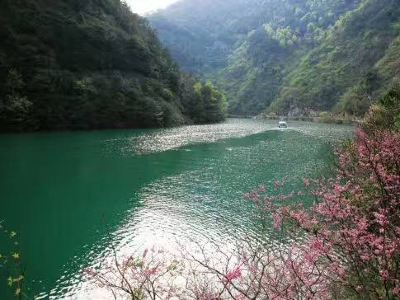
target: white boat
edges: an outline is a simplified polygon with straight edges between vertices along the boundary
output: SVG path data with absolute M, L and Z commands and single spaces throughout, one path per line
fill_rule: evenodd
M 278 127 L 281 128 L 288 128 L 288 126 L 286 122 L 285 121 L 281 121 L 278 123 Z

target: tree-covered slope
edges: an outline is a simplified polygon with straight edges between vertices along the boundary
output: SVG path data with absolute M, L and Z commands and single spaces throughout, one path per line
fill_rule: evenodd
M 5 0 L 0 2 L 0 79 L 0 130 L 31 130 L 140 127 L 176 125 L 191 121 L 187 114 L 189 99 L 183 97 L 183 89 L 192 90 L 191 95 L 195 95 L 194 85 L 188 86 L 175 64 L 146 20 L 132 13 L 127 6 L 119 0 L 61 0 L 57 1 L 39 0 Z
M 320 45 L 303 57 L 301 61 L 285 79 L 278 98 L 271 109 L 283 112 L 294 111 L 306 111 L 311 109 L 318 110 L 333 110 L 342 111 L 352 114 L 361 115 L 367 111 L 369 106 L 391 82 L 398 73 L 400 52 L 399 45 L 400 29 L 399 25 L 400 19 L 400 3 L 396 0 L 366 0 L 354 11 L 341 18 L 329 32 Z
M 231 101 L 230 106 L 231 112 L 238 114 L 256 114 L 261 112 L 273 102 L 279 94 L 286 77 L 297 64 L 300 59 L 323 40 L 330 27 L 334 25 L 336 21 L 347 12 L 353 10 L 360 1 L 289 1 L 278 3 L 274 6 L 270 7 L 275 2 L 269 1 L 268 5 L 264 3 L 265 15 L 271 14 L 263 20 L 263 24 L 249 33 L 246 38 L 234 52 L 230 58 L 228 66 L 220 72 L 222 80 L 222 86 L 226 89 Z
M 263 0 L 239 0 L 231 1 L 215 0 L 185 0 L 152 16 L 150 20 L 159 33 L 161 38 L 184 69 L 214 80 L 227 91 L 231 114 L 255 114 L 260 112 L 276 98 L 287 74 L 294 68 L 300 59 L 323 40 L 328 31 L 344 14 L 358 7 L 360 0 Z
M 157 31 L 161 39 L 168 47 L 174 57 L 184 70 L 198 75 L 202 75 L 212 73 L 217 69 L 224 67 L 235 43 L 241 35 L 246 34 L 246 30 L 242 31 L 238 22 L 250 7 L 249 3 L 254 2 L 254 0 L 232 0 L 228 1 L 220 0 L 183 0 L 168 8 L 149 17 L 150 21 Z

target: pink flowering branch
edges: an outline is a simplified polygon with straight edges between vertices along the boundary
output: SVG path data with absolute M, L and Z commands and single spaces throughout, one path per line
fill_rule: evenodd
M 141 256 L 131 256 L 119 259 L 113 249 L 113 260 L 100 268 L 89 268 L 85 270 L 85 274 L 90 280 L 94 281 L 97 286 L 109 290 L 115 299 L 119 299 L 123 295 L 128 295 L 132 299 L 136 300 L 145 299 L 169 299 L 177 294 L 177 290 L 173 282 L 173 280 L 179 272 L 179 264 L 176 260 L 169 261 L 161 250 L 157 250 L 153 249 L 145 250 Z
M 399 296 L 400 278 L 399 270 L 400 250 L 400 217 L 400 135 L 396 133 L 380 132 L 369 136 L 363 131 L 359 130 L 354 144 L 339 154 L 339 168 L 337 178 L 319 183 L 313 194 L 318 200 L 317 204 L 309 210 L 298 206 L 282 206 L 279 200 L 286 197 L 261 195 L 259 191 L 246 195 L 246 198 L 253 202 L 258 209 L 262 209 L 264 214 L 268 212 L 273 215 L 274 227 L 280 228 L 283 220 L 296 225 L 296 227 L 304 231 L 311 242 L 300 247 L 296 245 L 299 254 L 295 260 L 288 260 L 294 275 L 306 286 L 316 279 L 323 282 L 320 286 L 340 286 L 355 295 L 369 299 L 383 298 L 393 299 Z M 304 180 L 305 186 L 310 186 L 310 180 Z M 329 272 L 314 272 L 321 269 L 329 270 Z M 337 275 L 332 278 L 332 273 Z
M 240 241 L 233 250 L 222 249 L 221 245 L 211 244 L 211 254 L 208 245 L 197 244 L 197 251 L 187 250 L 179 274 L 171 273 L 171 264 L 167 263 L 163 254 L 152 251 L 150 258 L 147 252 L 140 257 L 130 257 L 109 267 L 105 272 L 96 272 L 90 275 L 102 286 L 110 288 L 115 296 L 121 291 L 136 299 L 208 299 L 339 299 L 354 298 L 377 299 L 400 299 L 400 134 L 391 132 L 375 132 L 370 135 L 359 129 L 355 141 L 338 153 L 338 176 L 328 180 L 314 180 L 304 179 L 304 185 L 310 190 L 316 204 L 310 208 L 291 204 L 298 196 L 304 196 L 303 192 L 282 194 L 286 179 L 274 182 L 270 188 L 262 187 L 245 195 L 246 200 L 254 204 L 264 228 L 270 223 L 277 231 L 284 228 L 293 241 L 277 249 L 266 245 L 253 238 Z M 184 280 L 183 288 L 171 283 L 178 277 Z M 282 226 L 289 223 L 293 226 Z

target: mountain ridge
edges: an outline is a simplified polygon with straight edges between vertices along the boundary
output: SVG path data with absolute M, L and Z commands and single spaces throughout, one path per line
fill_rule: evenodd
M 194 10 L 198 0 L 187 0 L 178 3 L 149 17 L 151 23 L 156 29 L 162 40 L 183 69 L 211 80 L 227 92 L 229 103 L 229 110 L 231 114 L 256 115 L 265 111 L 282 114 L 306 114 L 311 111 L 328 111 L 358 115 L 365 113 L 367 107 L 381 95 L 376 89 L 386 90 L 389 85 L 374 77 L 373 73 L 382 73 L 385 67 L 376 69 L 375 65 L 385 57 L 385 52 L 399 35 L 391 29 L 398 21 L 400 15 L 397 0 L 345 0 L 299 0 L 229 1 L 228 13 L 223 13 L 224 5 L 219 1 L 203 1 L 203 9 Z M 347 68 L 342 77 L 346 84 L 336 84 L 339 74 L 335 74 L 335 67 L 350 65 L 353 58 L 359 58 L 359 67 Z M 336 58 L 335 65 L 329 64 L 333 57 L 347 48 L 352 57 Z M 198 28 L 212 31 L 203 45 L 199 44 L 202 36 Z M 218 53 L 218 41 L 229 41 L 224 52 Z M 223 57 L 221 64 L 213 65 L 214 57 L 220 58 L 216 53 Z M 396 47 L 392 49 L 392 61 L 398 52 Z M 205 52 L 204 45 L 211 45 L 212 51 Z M 318 61 L 320 66 L 319 70 L 312 65 Z M 223 22 L 226 15 L 234 19 Z M 175 34 L 183 29 L 186 35 Z M 364 51 L 357 57 L 358 48 Z M 200 61 L 198 68 L 193 62 Z M 376 85 L 380 88 L 370 86 L 365 88 L 366 85 Z M 374 47 L 382 48 L 375 52 Z M 332 39 L 338 44 L 331 43 Z
M 208 102 L 222 101 L 223 97 L 216 92 L 208 94 L 210 98 L 218 95 L 218 100 L 202 97 L 195 91 L 193 82 L 189 82 L 173 60 L 146 19 L 132 13 L 126 3 L 119 0 L 90 0 L 86 1 L 72 0 L 53 1 L 41 0 L 6 0 L 0 2 L 0 22 L 5 25 L 0 27 L 0 37 L 3 43 L 0 47 L 0 94 L 0 131 L 18 131 L 160 127 L 179 125 L 193 122 L 193 117 L 197 114 L 204 114 L 203 110 Z M 212 108 L 219 111 L 213 114 L 219 119 L 203 118 L 203 122 L 215 122 L 223 119 L 223 104 L 220 103 Z M 188 105 L 192 100 L 204 102 L 197 112 L 188 113 Z M 188 99 L 188 95 L 197 99 Z

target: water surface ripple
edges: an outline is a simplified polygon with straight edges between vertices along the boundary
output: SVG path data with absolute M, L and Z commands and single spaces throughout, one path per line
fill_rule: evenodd
M 288 176 L 287 191 L 301 189 L 302 177 L 329 174 L 332 144 L 352 135 L 353 128 L 348 126 L 301 123 L 291 123 L 288 130 L 277 130 L 275 122 L 232 119 L 222 124 L 151 130 L 135 130 L 0 136 L 0 197 L 10 202 L 0 216 L 21 233 L 21 246 L 27 266 L 27 277 L 37 279 L 29 284 L 31 289 L 46 299 L 101 299 L 101 292 L 81 277 L 83 268 L 97 265 L 111 255 L 110 244 L 115 246 L 119 255 L 128 254 L 155 246 L 177 252 L 179 243 L 189 245 L 192 240 L 204 243 L 210 241 L 226 246 L 233 245 L 237 239 L 248 235 L 257 236 L 279 246 L 279 239 L 273 231 L 262 232 L 261 226 L 254 218 L 255 212 L 250 204 L 243 200 L 243 194 L 258 186 L 271 184 L 276 180 Z

